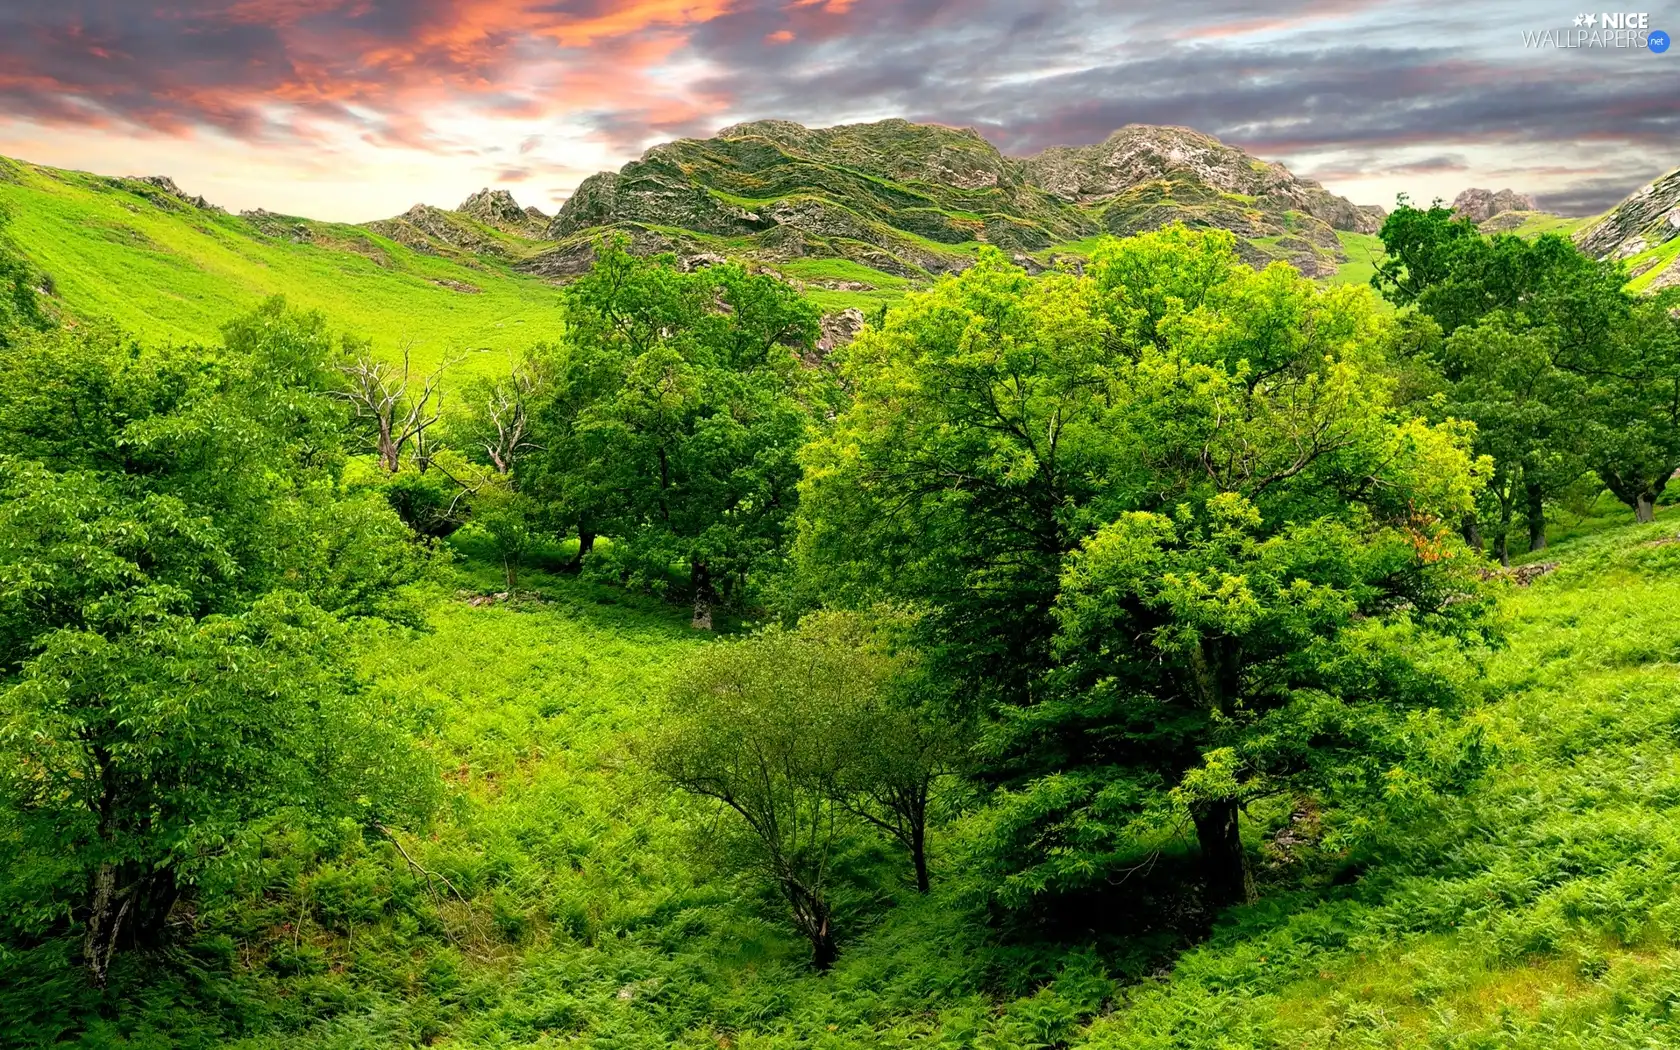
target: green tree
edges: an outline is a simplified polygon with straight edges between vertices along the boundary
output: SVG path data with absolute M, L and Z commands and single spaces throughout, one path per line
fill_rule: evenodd
M 998 805 L 1005 896 L 1021 903 L 1039 893 L 1099 884 L 1118 872 L 1134 819 L 1190 792 L 1213 899 L 1226 901 L 1243 882 L 1232 850 L 1243 780 L 1220 795 L 1205 772 L 1229 743 L 1212 729 L 1244 704 L 1242 659 L 1212 673 L 1227 697 L 1209 706 L 1206 680 L 1179 674 L 1149 700 L 1109 693 L 1102 659 L 1148 666 L 1161 658 L 1127 625 L 1118 625 L 1087 659 L 1080 620 L 1067 619 L 1090 543 L 1142 515 L 1183 525 L 1181 574 L 1214 549 L 1196 530 L 1212 508 L 1239 506 L 1256 545 L 1307 532 L 1406 554 L 1410 560 L 1344 586 L 1358 593 L 1360 616 L 1422 599 L 1409 582 L 1431 560 L 1453 563 L 1441 523 L 1468 512 L 1480 480 L 1461 425 L 1431 427 L 1393 412 L 1384 350 L 1395 338 L 1366 291 L 1318 287 L 1282 264 L 1257 272 L 1239 264 L 1229 234 L 1173 228 L 1099 247 L 1084 276 L 1054 275 L 1034 280 L 989 252 L 970 271 L 914 296 L 849 348 L 843 368 L 855 400 L 808 453 L 799 550 L 802 564 L 832 601 L 858 603 L 881 598 L 928 603 L 927 656 L 994 714 L 980 775 L 1009 789 Z M 1184 624 L 1174 638 L 1229 631 L 1230 648 L 1242 650 L 1245 627 Z M 1279 604 L 1321 580 L 1285 580 Z M 1175 748 L 1153 747 L 1154 734 L 1178 735 Z M 1145 585 L 1175 595 L 1170 580 Z
M 1251 900 L 1253 889 L 1239 830 L 1240 811 L 1252 799 L 1284 790 L 1380 784 L 1386 771 L 1404 767 L 1404 709 L 1442 702 L 1442 692 L 1395 675 L 1367 650 L 1384 624 L 1410 630 L 1452 617 L 1448 606 L 1470 589 L 1450 554 L 1446 531 L 1402 521 L 1379 527 L 1357 513 L 1268 525 L 1253 502 L 1231 491 L 1170 513 L 1130 512 L 1098 531 L 1069 563 L 1057 609 L 1060 697 L 1044 710 L 1028 714 L 1036 733 L 1050 731 L 1083 760 L 1076 769 L 1088 778 L 1087 812 L 1058 814 L 1026 873 L 1030 879 L 1082 880 L 1076 865 L 1123 859 L 1128 842 L 1159 816 L 1163 793 L 1188 815 L 1201 848 L 1210 904 Z M 1072 840 L 1075 825 L 1084 842 L 1073 856 L 1057 846 Z M 1064 795 L 1067 786 L 1051 771 L 1048 796 Z M 1022 789 L 1030 798 L 1041 784 Z
M 1465 244 L 1480 237 L 1477 228 L 1467 220 L 1457 218 L 1437 198 L 1428 209 L 1417 209 L 1402 193 L 1394 211 L 1387 216 L 1378 234 L 1384 244 L 1385 258 L 1371 278 L 1370 285 L 1399 306 L 1417 303 L 1425 291 L 1446 279 L 1453 265 L 1455 252 Z
M 1502 563 L 1509 564 L 1511 529 L 1519 509 L 1526 521 L 1530 551 L 1545 547 L 1545 504 L 1568 487 L 1586 470 L 1581 416 L 1584 388 L 1579 376 L 1554 366 L 1555 345 L 1550 329 L 1509 325 L 1510 315 L 1500 311 L 1479 324 L 1459 327 L 1445 343 L 1441 364 L 1449 382 L 1445 413 L 1476 424 L 1476 451 L 1492 458 L 1494 465 L 1487 491 L 1493 502 L 1492 514 L 1484 517 L 1492 526 L 1494 552 Z
M 67 914 L 84 925 L 87 966 L 98 981 L 121 940 L 154 938 L 170 906 L 261 817 L 283 806 L 392 821 L 428 784 L 359 695 L 345 666 L 335 624 L 345 618 L 417 619 L 402 587 L 425 569 L 410 533 L 375 494 L 349 495 L 341 485 L 343 412 L 328 393 L 332 344 L 318 315 L 297 314 L 276 300 L 231 326 L 220 349 L 144 351 L 102 333 L 46 333 L 26 340 L 0 364 L 0 748 L 7 773 L 3 816 L 23 850 L 3 863 L 7 881 L 48 874 L 45 887 L 6 919 L 38 932 Z
M 753 570 L 778 556 L 797 500 L 798 449 L 808 436 L 814 407 L 827 402 L 819 373 L 800 369 L 798 352 L 810 346 L 818 330 L 816 309 L 782 281 L 729 264 L 682 273 L 671 258 L 643 259 L 630 255 L 620 243 L 603 243 L 593 270 L 567 288 L 568 349 L 556 365 L 556 405 L 539 439 L 560 460 L 545 472 L 550 479 L 572 473 L 578 480 L 560 485 L 563 499 L 575 500 L 579 527 L 609 531 L 639 582 L 663 590 L 670 565 L 683 565 L 688 571 L 695 626 L 710 628 L 712 606 L 742 589 Z
M 950 692 L 950 683 L 937 673 L 913 646 L 914 615 L 878 608 L 864 615 L 833 611 L 808 615 L 801 623 L 801 631 L 818 633 L 835 643 L 873 652 L 870 675 L 839 699 L 844 706 L 839 719 L 851 736 L 833 788 L 838 801 L 855 816 L 902 846 L 908 854 L 917 891 L 925 894 L 932 888 L 928 855 L 928 833 L 941 783 L 966 769 L 973 741 L 972 723 Z
M 861 642 L 857 630 L 829 630 L 842 625 L 822 617 L 790 630 L 774 627 L 748 639 L 711 646 L 692 662 L 670 694 L 651 751 L 651 765 L 660 776 L 685 791 L 716 801 L 735 815 L 731 844 L 744 867 L 775 888 L 788 905 L 794 925 L 811 945 L 813 966 L 828 970 L 838 954 L 831 896 L 835 857 L 847 829 L 847 813 L 834 787 L 846 779 L 856 740 L 845 718 L 863 696 L 877 692 L 886 680 L 885 655 Z
M 483 486 L 472 497 L 472 522 L 484 531 L 504 569 L 505 582 L 510 592 L 518 586 L 519 572 L 522 563 L 536 545 L 538 537 L 534 528 L 532 500 L 502 484 L 489 483 Z
M 1610 335 L 1567 363 L 1585 382 L 1586 452 L 1595 471 L 1615 496 L 1634 511 L 1638 522 L 1653 521 L 1656 503 L 1680 465 L 1680 317 L 1680 293 L 1670 292 L 1635 303 L 1615 322 Z

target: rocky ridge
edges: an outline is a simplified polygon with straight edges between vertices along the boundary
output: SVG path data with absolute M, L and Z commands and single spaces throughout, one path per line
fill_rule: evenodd
M 806 257 L 848 259 L 896 276 L 924 277 L 968 266 L 978 243 L 996 245 L 1030 268 L 1043 268 L 1045 253 L 1056 246 L 1103 233 L 1130 235 L 1176 222 L 1229 229 L 1239 236 L 1244 257 L 1258 266 L 1281 257 L 1310 274 L 1328 275 L 1345 259 L 1338 233 L 1374 233 L 1382 221 L 1381 209 L 1358 207 L 1315 183 L 1188 128 L 1130 125 L 1094 146 L 1060 147 L 1026 158 L 1007 157 L 974 130 L 891 120 L 813 130 L 788 121 L 759 121 L 727 127 L 710 139 L 683 139 L 653 147 L 617 171 L 586 178 L 544 231 L 559 245 L 528 264 L 536 273 L 572 272 L 587 264 L 588 243 L 605 230 L 621 231 L 657 250 L 698 251 L 705 240 L 727 240 L 730 252 L 768 262 Z
M 1603 217 L 1583 228 L 1574 237 L 1583 251 L 1597 258 L 1625 259 L 1659 246 L 1680 235 L 1680 169 L 1676 169 L 1636 190 Z
M 147 198 L 155 205 L 168 209 L 184 205 L 203 210 L 218 213 L 225 213 L 224 209 L 212 204 L 201 195 L 190 195 L 180 188 L 171 177 L 159 175 L 133 177 L 126 179 L 106 179 L 108 183 L 133 191 Z

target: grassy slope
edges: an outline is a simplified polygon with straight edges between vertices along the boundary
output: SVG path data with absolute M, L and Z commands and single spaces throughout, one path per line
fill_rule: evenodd
M 545 600 L 472 607 L 457 592 L 499 590 L 495 571 L 466 538 L 455 581 L 435 593 L 429 634 L 378 636 L 366 646 L 369 674 L 421 712 L 456 800 L 433 834 L 406 842 L 415 859 L 462 891 L 470 908 L 439 883 L 431 892 L 386 843 L 274 841 L 240 885 L 241 903 L 201 917 L 207 930 L 174 980 L 130 972 L 129 1006 L 84 1039 L 85 1045 L 286 1047 L 467 1046 L 711 1047 L 1080 1046 L 1121 1048 L 1470 1047 L 1647 1047 L 1680 1043 L 1680 780 L 1680 543 L 1670 542 L 1677 512 L 1667 508 L 1653 527 L 1614 526 L 1567 540 L 1552 552 L 1564 569 L 1506 598 L 1510 644 L 1489 656 L 1478 712 L 1497 762 L 1484 784 L 1463 799 L 1436 801 L 1349 856 L 1322 855 L 1299 871 L 1272 872 L 1262 903 L 1228 914 L 1209 940 L 1150 978 L 1140 956 L 989 943 L 960 862 L 960 832 L 936 840 L 936 894 L 924 901 L 900 889 L 848 896 L 840 907 L 845 951 L 833 975 L 810 976 L 772 901 L 717 872 L 706 856 L 713 816 L 657 789 L 636 766 L 634 744 L 661 681 L 698 642 L 678 612 L 539 571 L 528 581 Z M 73 980 L 17 989 L 12 1035 L 32 1038 L 87 1000 Z M 862 852 L 844 860 L 846 871 L 897 872 L 898 858 Z
M 95 176 L 22 165 L 18 182 L 0 180 L 0 203 L 14 214 L 13 236 L 33 262 L 52 277 L 60 302 L 76 315 L 110 317 L 125 330 L 148 341 L 197 341 L 213 339 L 221 324 L 273 293 L 284 293 L 296 304 L 325 311 L 335 328 L 369 336 L 384 350 L 412 338 L 417 361 L 424 367 L 446 356 L 466 355 L 500 359 L 501 353 L 558 335 L 557 295 L 552 285 L 487 264 L 481 269 L 422 254 L 350 226 L 312 223 L 317 243 L 301 244 L 264 237 L 240 218 L 194 210 L 164 211 L 141 196 L 106 184 Z M 383 255 L 387 266 L 347 246 L 357 241 Z M 482 289 L 477 295 L 449 289 L 436 281 L 450 281 Z

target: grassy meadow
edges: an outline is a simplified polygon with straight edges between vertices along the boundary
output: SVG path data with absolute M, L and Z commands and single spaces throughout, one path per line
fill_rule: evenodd
M 245 218 L 188 208 L 166 208 L 134 190 L 148 186 L 8 161 L 0 170 L 0 204 L 14 215 L 11 234 L 38 268 L 50 276 L 56 297 L 74 316 L 107 318 L 143 342 L 209 342 L 225 322 L 248 311 L 270 295 L 284 294 L 297 306 L 324 311 L 336 329 L 375 339 L 375 350 L 389 354 L 410 342 L 416 364 L 426 369 L 445 359 L 496 359 L 558 334 L 558 295 L 553 285 L 479 258 L 461 262 L 423 254 L 355 226 L 308 222 L 309 242 L 265 235 Z M 305 220 L 276 217 L 288 230 Z
M 1229 911 L 1196 946 L 1170 935 L 1124 940 L 1099 930 L 1051 945 L 1014 938 L 990 924 L 964 862 L 969 829 L 958 819 L 933 841 L 934 893 L 855 890 L 838 902 L 847 932 L 835 970 L 816 976 L 772 900 L 729 875 L 709 850 L 716 809 L 657 789 L 638 759 L 653 693 L 701 642 L 678 609 L 538 568 L 511 598 L 471 527 L 452 542 L 453 561 L 425 589 L 427 628 L 363 637 L 364 672 L 412 715 L 412 729 L 445 769 L 451 801 L 430 833 L 373 841 L 354 829 L 312 840 L 275 832 L 248 859 L 163 979 L 132 956 L 119 963 L 106 1020 L 86 1029 L 70 1020 L 102 1013 L 77 973 L 22 952 L 0 961 L 0 1043 L 29 1046 L 70 1034 L 78 1046 L 294 1048 L 563 1046 L 628 1048 L 937 1047 L 1288 1048 L 1313 1047 L 1592 1048 L 1664 1046 L 1680 1040 L 1680 824 L 1680 549 L 1671 508 L 1652 525 L 1584 529 L 1547 553 L 1561 567 L 1527 587 L 1507 586 L 1502 599 L 1505 641 L 1464 672 L 1482 699 L 1468 716 L 1485 735 L 1491 772 L 1465 797 L 1413 799 L 1383 817 L 1280 806 L 1249 821 L 1265 891 L 1259 903 Z M 901 861 L 867 847 L 842 859 L 844 873 L 878 875 Z

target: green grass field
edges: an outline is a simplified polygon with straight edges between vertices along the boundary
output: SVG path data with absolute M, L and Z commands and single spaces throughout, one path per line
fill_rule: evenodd
M 324 311 L 335 329 L 367 336 L 384 352 L 411 341 L 421 368 L 455 356 L 496 358 L 559 334 L 558 292 L 552 285 L 488 262 L 470 266 L 420 253 L 352 226 L 311 222 L 312 244 L 267 237 L 241 218 L 193 209 L 164 210 L 145 197 L 111 185 L 96 176 L 18 164 L 0 182 L 0 204 L 13 214 L 12 235 L 34 264 L 50 276 L 58 300 L 76 317 L 106 317 L 145 342 L 212 341 L 223 323 L 279 292 L 298 305 Z

